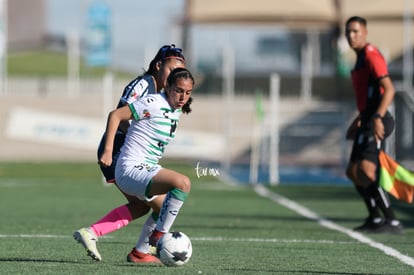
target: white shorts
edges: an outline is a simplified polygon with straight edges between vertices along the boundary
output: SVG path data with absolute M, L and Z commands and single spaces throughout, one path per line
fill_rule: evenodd
M 124 165 L 116 165 L 115 174 L 116 183 L 121 190 L 126 193 L 137 197 L 141 200 L 150 201 L 156 198 L 158 196 L 153 196 L 149 198 L 145 196 L 145 192 L 149 183 L 150 183 L 153 177 L 162 169 L 161 165 L 157 165 L 151 166 L 147 164 L 141 163 L 143 164 L 130 166 Z

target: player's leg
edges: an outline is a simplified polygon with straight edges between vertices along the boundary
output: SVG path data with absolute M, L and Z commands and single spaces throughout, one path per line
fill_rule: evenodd
M 363 132 L 359 129 L 354 138 L 352 149 L 348 166 L 346 170 L 346 174 L 348 178 L 352 181 L 356 190 L 363 200 L 365 205 L 368 212 L 368 216 L 365 220 L 363 224 L 354 228 L 354 230 L 361 231 L 370 230 L 379 226 L 383 221 L 378 208 L 376 204 L 375 199 L 367 192 L 366 188 L 363 184 L 359 179 L 358 175 L 358 171 L 359 163 L 362 158 L 362 153 L 364 149 L 363 136 Z
M 149 196 L 161 194 L 166 194 L 155 229 L 149 240 L 150 244 L 151 245 L 155 246 L 158 240 L 167 232 L 169 232 L 179 212 L 191 189 L 191 183 L 188 177 L 172 170 L 166 169 L 161 169 L 152 179 L 146 190 L 147 195 Z
M 379 233 L 384 232 L 397 233 L 401 233 L 402 229 L 402 225 L 401 224 L 396 217 L 392 208 L 390 200 L 388 196 L 384 190 L 378 185 L 377 177 L 372 177 L 369 175 L 375 174 L 377 168 L 375 164 L 370 161 L 365 160 L 361 162 L 360 169 L 360 178 L 365 180 L 366 186 L 365 191 L 374 199 L 376 204 L 383 214 L 385 221 L 378 227 L 373 229 L 372 232 L 377 232 Z
M 148 217 L 142 230 L 139 240 L 127 257 L 127 261 L 139 263 L 160 263 L 159 259 L 151 255 L 148 240 L 149 236 L 152 232 L 155 226 L 158 214 L 164 200 L 165 195 L 161 194 L 156 196 L 146 194 L 145 190 L 153 177 L 162 169 L 159 165 L 153 167 L 149 167 L 144 164 L 142 165 L 135 165 L 131 167 L 119 166 L 118 168 L 117 174 L 122 175 L 117 183 L 119 187 L 123 192 L 137 197 L 148 207 L 153 209 L 153 214 Z M 136 250 L 138 246 L 139 250 Z
M 118 132 L 115 137 L 114 144 L 112 165 L 109 167 L 99 166 L 105 178 L 108 183 L 115 183 L 117 187 L 128 201 L 128 203 L 120 206 L 112 210 L 99 220 L 90 226 L 98 237 L 102 236 L 119 229 L 127 225 L 133 220 L 143 216 L 148 213 L 149 207 L 135 196 L 123 192 L 115 182 L 115 169 L 117 160 L 120 154 L 120 150 L 125 140 L 125 134 Z M 99 159 L 103 152 L 105 141 L 105 134 L 100 143 L 97 154 Z
M 160 166 L 147 167 L 147 165 L 143 164 L 141 165 L 127 166 L 117 165 L 116 170 L 118 186 L 126 193 L 140 197 L 144 197 L 150 201 L 156 196 L 165 195 L 155 228 L 149 240 L 150 245 L 154 246 L 160 237 L 164 234 L 169 231 L 177 215 L 191 188 L 191 183 L 188 177 L 174 171 L 168 169 L 164 169 Z M 150 226 L 150 220 L 147 220 L 148 224 L 146 226 Z M 157 206 L 159 210 L 160 202 Z
M 382 218 L 374 198 L 372 198 L 370 194 L 366 191 L 366 188 L 361 185 L 358 181 L 357 174 L 357 170 L 358 166 L 357 163 L 350 163 L 347 169 L 347 174 L 348 178 L 352 181 L 356 190 L 363 200 L 368 212 L 368 216 L 365 220 L 363 224 L 354 228 L 354 230 L 359 231 L 363 231 L 372 229 L 378 227 L 383 222 L 383 218 Z
M 126 260 L 130 262 L 142 263 L 146 263 L 150 262 L 157 263 L 159 262 L 158 258 L 154 257 L 155 253 L 155 247 L 149 245 L 149 238 L 155 228 L 158 217 L 159 212 L 165 197 L 165 195 L 159 195 L 150 201 L 146 201 L 147 205 L 151 207 L 153 210 L 152 214 L 148 217 L 144 225 L 137 243 L 136 245 L 128 255 Z M 153 249 L 153 251 L 150 250 Z
M 377 141 L 372 132 L 369 132 L 366 144 L 358 169 L 358 178 L 369 195 L 374 199 L 376 204 L 383 214 L 385 221 L 379 227 L 372 230 L 372 232 L 382 233 L 380 232 L 398 233 L 402 233 L 403 228 L 400 222 L 396 217 L 392 208 L 390 200 L 387 193 L 379 186 L 378 182 L 379 160 L 378 162 L 379 151 L 384 148 L 384 141 Z
M 102 257 L 97 249 L 96 244 L 98 238 L 128 225 L 131 221 L 147 214 L 150 208 L 136 197 L 127 194 L 121 190 L 120 190 L 128 201 L 128 203 L 115 208 L 110 211 L 97 221 L 88 227 L 81 228 L 74 233 L 73 236 L 79 243 L 81 243 L 86 250 L 88 256 L 97 261 L 101 261 Z M 121 147 L 124 142 L 125 136 L 123 133 L 117 133 L 114 144 L 113 164 L 109 167 L 99 166 L 105 178 L 108 183 L 115 183 L 115 164 L 120 152 Z M 99 145 L 97 154 L 99 159 L 103 151 L 103 146 L 105 142 L 105 136 L 103 136 Z M 118 189 L 120 188 L 116 185 Z
M 145 203 L 134 196 L 129 195 L 121 191 L 125 197 L 128 201 L 128 203 L 117 207 L 111 210 L 101 218 L 90 226 L 90 227 L 95 233 L 98 237 L 103 236 L 112 232 L 120 229 L 128 225 L 131 221 L 136 219 L 145 215 L 149 212 L 150 208 Z

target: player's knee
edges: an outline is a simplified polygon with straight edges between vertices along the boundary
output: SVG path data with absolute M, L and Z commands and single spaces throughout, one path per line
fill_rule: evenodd
M 376 180 L 376 173 L 372 171 L 368 171 L 366 172 L 365 173 L 367 178 L 368 178 L 370 182 L 375 182 Z
M 358 171 L 359 174 L 358 177 L 365 181 L 369 181 L 371 183 L 376 181 L 376 176 L 377 178 L 376 171 L 376 166 L 374 162 L 364 160 L 360 163 Z
M 176 179 L 175 187 L 183 191 L 184 192 L 189 193 L 191 189 L 191 183 L 190 179 L 186 176 L 185 175 L 181 175 L 180 177 Z
M 358 177 L 363 186 L 368 186 L 374 182 L 376 181 L 376 174 L 375 170 L 370 169 L 366 169 L 366 167 L 360 167 L 360 169 L 358 169 Z

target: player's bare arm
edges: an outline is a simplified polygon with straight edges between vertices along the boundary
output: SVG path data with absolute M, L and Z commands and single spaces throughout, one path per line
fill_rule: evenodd
M 106 132 L 106 136 L 105 149 L 99 161 L 99 163 L 105 166 L 110 166 L 112 163 L 112 155 L 114 140 L 117 130 L 121 121 L 126 121 L 132 118 L 132 114 L 130 110 L 128 105 L 127 105 L 113 111 L 109 114 L 107 123 Z
M 377 140 L 381 140 L 385 138 L 384 137 L 385 132 L 383 123 L 381 119 L 379 118 L 383 117 L 386 113 L 388 108 L 391 104 L 394 98 L 395 92 L 395 90 L 391 80 L 389 76 L 382 78 L 380 81 L 380 86 L 382 86 L 384 90 L 384 92 L 382 100 L 378 108 L 376 113 L 379 115 L 374 118 L 375 128 L 375 132 Z

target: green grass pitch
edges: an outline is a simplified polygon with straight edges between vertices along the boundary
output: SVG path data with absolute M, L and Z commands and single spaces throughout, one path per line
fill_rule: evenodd
M 315 220 L 304 217 L 296 211 L 258 194 L 249 186 L 232 185 L 213 176 L 197 177 L 194 164 L 163 163 L 165 167 L 176 169 L 192 178 L 192 190 L 172 229 L 184 232 L 192 239 L 193 255 L 189 263 L 181 267 L 137 265 L 126 262 L 126 256 L 136 243 L 144 218 L 134 221 L 126 227 L 99 240 L 98 247 L 103 258 L 103 262 L 95 262 L 91 260 L 81 246 L 72 239 L 72 233 L 79 228 L 91 224 L 112 208 L 124 203 L 124 199 L 114 186 L 105 186 L 97 165 L 92 163 L 0 163 L 0 274 L 240 274 L 414 274 L 414 268 L 397 257 L 387 254 L 382 250 L 359 241 L 342 232 L 324 227 Z M 320 185 L 306 186 L 282 184 L 268 189 L 311 211 L 343 228 L 351 229 L 361 223 L 366 214 L 363 204 L 351 186 Z M 364 234 L 370 240 L 414 261 L 414 213 L 413 206 L 392 200 L 398 216 L 403 222 L 406 229 L 404 235 Z

